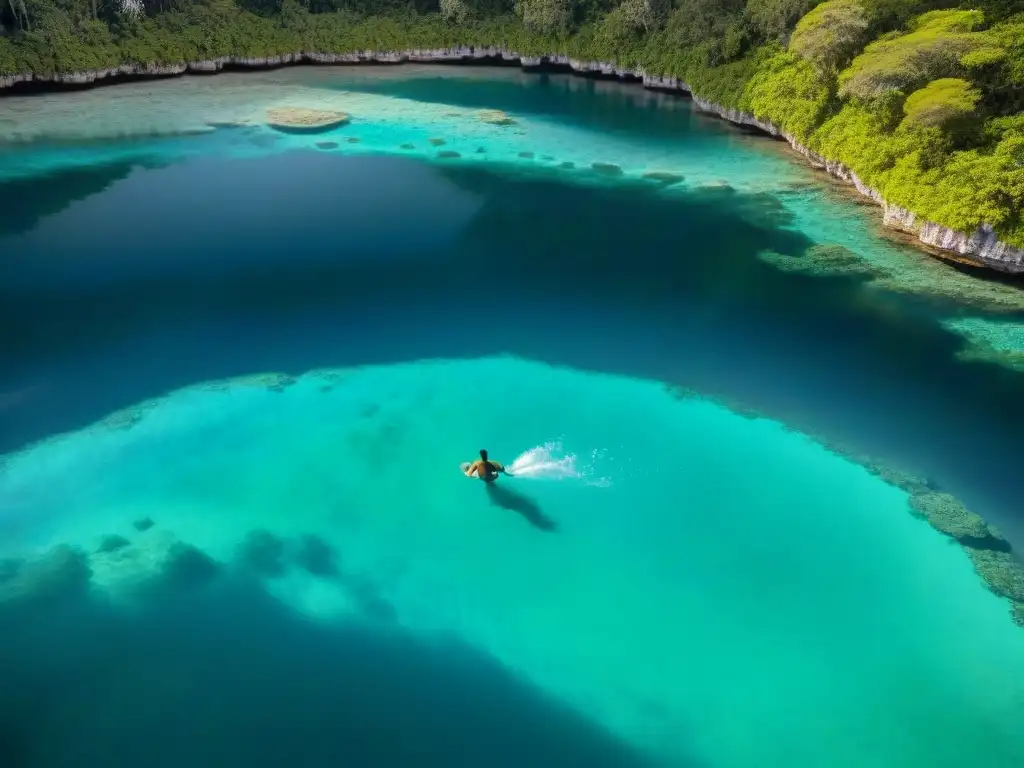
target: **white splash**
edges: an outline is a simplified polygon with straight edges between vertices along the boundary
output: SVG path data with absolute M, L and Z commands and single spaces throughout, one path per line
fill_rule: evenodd
M 592 485 L 603 487 L 611 483 L 605 478 L 592 479 L 592 467 L 579 467 L 577 461 L 577 455 L 573 453 L 564 453 L 561 441 L 550 441 L 526 451 L 519 455 L 507 468 L 511 476 L 524 479 L 545 479 L 552 480 L 581 479 Z M 592 456 L 596 458 L 599 451 L 593 451 Z

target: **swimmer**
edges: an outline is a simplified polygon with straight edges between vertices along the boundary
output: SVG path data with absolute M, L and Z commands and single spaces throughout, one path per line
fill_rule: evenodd
M 488 459 L 488 452 L 484 449 L 480 449 L 480 459 L 474 461 L 464 470 L 466 477 L 478 477 L 489 483 L 494 481 L 497 477 L 499 473 L 511 476 L 504 466 L 498 462 Z

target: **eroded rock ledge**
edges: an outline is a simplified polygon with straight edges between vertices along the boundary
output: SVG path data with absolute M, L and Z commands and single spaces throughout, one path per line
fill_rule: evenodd
M 700 98 L 685 82 L 673 77 L 651 76 L 639 69 L 634 70 L 599 61 L 579 61 L 563 55 L 532 57 L 493 47 L 456 47 L 432 49 L 418 49 L 401 52 L 378 52 L 369 50 L 340 54 L 301 52 L 268 57 L 227 57 L 169 65 L 129 64 L 114 68 L 43 75 L 28 74 L 0 76 L 0 89 L 9 88 L 19 83 L 37 82 L 64 85 L 86 85 L 105 80 L 135 77 L 175 76 L 190 73 L 215 73 L 227 66 L 243 68 L 269 68 L 298 63 L 329 64 L 383 63 L 396 64 L 407 62 L 440 63 L 508 61 L 527 68 L 550 64 L 566 66 L 576 73 L 595 74 L 640 82 L 647 88 L 692 94 L 697 108 L 737 124 L 754 127 L 774 137 L 786 140 L 813 165 L 854 186 L 861 193 L 882 207 L 884 225 L 915 236 L 922 244 L 968 262 L 1009 273 L 1024 273 L 1024 249 L 1013 247 L 999 240 L 991 226 L 984 224 L 972 233 L 959 232 L 919 218 L 909 210 L 887 203 L 878 191 L 867 186 L 847 167 L 816 154 L 770 123 L 758 119 L 753 115 L 725 108 Z

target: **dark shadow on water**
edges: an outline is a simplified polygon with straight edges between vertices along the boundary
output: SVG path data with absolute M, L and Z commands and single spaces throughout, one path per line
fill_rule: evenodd
M 501 485 L 496 481 L 485 484 L 491 503 L 504 509 L 515 512 L 524 517 L 532 526 L 545 531 L 556 531 L 558 527 L 556 522 L 545 514 L 537 502 L 527 496 Z
M 352 768 L 578 766 L 589 768 L 654 768 L 657 764 L 517 677 L 480 651 L 455 641 L 424 643 L 400 632 L 373 632 L 354 624 L 314 622 L 296 613 L 249 582 L 226 582 L 191 594 L 165 593 L 142 611 L 122 612 L 95 598 L 83 598 L 18 617 L 0 617 L 0 763 L 6 768 L 182 768 L 279 768 L 283 766 L 348 766 Z
M 796 229 L 777 196 L 724 188 L 659 193 L 653 186 L 568 186 L 557 177 L 453 167 L 437 168 L 394 158 L 349 158 L 312 150 L 249 161 L 201 160 L 133 177 L 32 236 L 0 243 L 0 392 L 0 454 L 50 434 L 81 427 L 116 410 L 195 382 L 263 371 L 303 372 L 313 368 L 506 354 L 563 366 L 655 379 L 725 398 L 799 429 L 827 436 L 942 485 L 1024 547 L 1024 520 L 1018 511 L 1024 480 L 1015 463 L 1024 422 L 1019 396 L 1024 375 L 994 365 L 959 361 L 965 343 L 924 307 L 863 289 L 860 278 L 821 278 L 781 272 L 757 257 L 763 249 L 794 258 L 814 244 Z M 167 194 L 170 184 L 183 193 L 172 210 L 132 204 Z M 477 280 L 468 268 L 482 253 L 497 279 Z M 340 209 L 324 189 L 352 195 Z M 273 178 L 276 197 L 265 195 L 265 180 Z

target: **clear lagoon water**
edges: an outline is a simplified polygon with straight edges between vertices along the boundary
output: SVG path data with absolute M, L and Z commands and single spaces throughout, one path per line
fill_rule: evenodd
M 394 67 L 285 70 L 146 83 L 0 101 L 0 598 L 0 759 L 5 766 L 520 766 L 1007 766 L 1024 765 L 1024 632 L 975 573 L 963 548 L 911 513 L 907 495 L 848 457 L 861 452 L 954 494 L 1024 549 L 1022 440 L 1024 290 L 1012 283 L 977 279 L 885 237 L 877 214 L 798 162 L 780 145 L 696 113 L 689 101 L 616 83 L 498 69 Z M 352 122 L 324 133 L 281 133 L 262 124 L 266 108 L 285 105 L 346 110 Z M 457 472 L 483 446 L 517 474 L 488 487 Z M 480 120 L 480 109 L 504 109 L 515 122 L 499 126 Z

